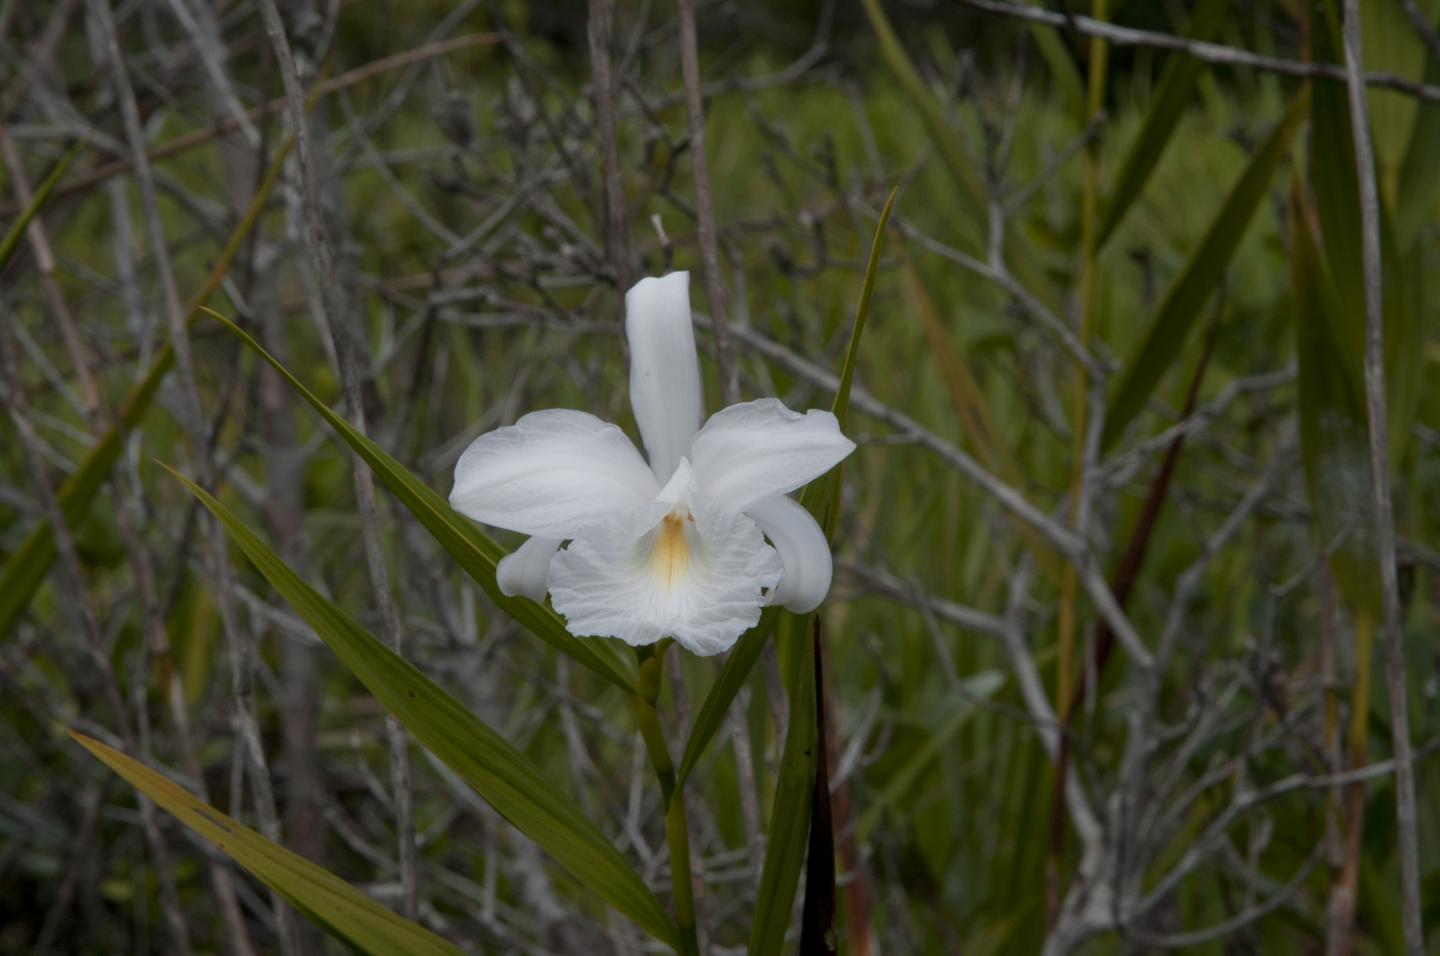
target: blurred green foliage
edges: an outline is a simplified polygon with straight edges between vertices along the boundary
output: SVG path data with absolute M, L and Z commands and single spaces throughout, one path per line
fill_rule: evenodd
M 420 70 L 410 92 L 391 107 L 388 77 L 321 104 L 345 245 L 372 352 L 386 357 L 374 379 L 377 442 L 442 494 L 464 441 L 533 407 L 582 407 L 631 431 L 617 292 L 543 254 L 601 236 L 597 164 L 580 140 L 587 68 L 583 3 L 493 5 L 517 49 L 475 48 Z M 1306 124 L 1267 184 L 1196 324 L 1101 467 L 1120 462 L 1174 422 L 1207 334 L 1215 345 L 1198 390 L 1204 408 L 1246 378 L 1299 366 L 1296 378 L 1232 400 L 1187 444 L 1127 611 L 1142 636 L 1159 635 L 1179 576 L 1297 427 L 1311 484 L 1299 462 L 1204 573 L 1162 686 L 1163 719 L 1182 728 L 1222 672 L 1236 687 L 1218 733 L 1181 763 L 1186 782 L 1285 722 L 1303 697 L 1307 736 L 1258 752 L 1242 774 L 1207 782 L 1139 881 L 1151 887 L 1236 794 L 1296 772 L 1323 773 L 1315 699 L 1326 601 L 1308 581 L 1334 533 L 1333 507 L 1368 508 L 1353 484 L 1320 492 L 1319 414 L 1360 398 L 1331 384 L 1359 372 L 1356 235 L 1346 219 L 1344 88 L 1319 84 Z M 828 371 L 843 357 L 875 217 L 891 184 L 902 182 L 892 230 L 855 379 L 868 394 L 985 461 L 959 414 L 942 353 L 961 363 L 1022 492 L 1046 513 L 1059 513 L 1072 477 L 1070 364 L 998 285 L 910 235 L 975 255 L 984 232 L 913 97 L 884 60 L 860 4 L 837 5 L 821 77 L 715 96 L 709 103 L 710 160 L 736 318 Z M 862 868 L 867 908 L 840 886 L 840 940 L 860 921 L 894 953 L 1033 953 L 1044 944 L 1048 893 L 1060 892 L 1077 864 L 1074 843 L 1051 855 L 1052 771 L 1002 647 L 842 570 L 826 613 L 827 687 L 836 755 L 850 755 L 839 844 Z M 163 948 L 145 848 L 121 796 L 59 730 L 59 723 L 105 722 L 88 659 L 51 576 L 0 646 L 0 855 L 0 951 L 25 951 L 71 868 L 84 865 L 93 919 L 61 938 L 96 952 Z M 384 544 L 419 668 L 473 708 L 614 836 L 626 821 L 635 744 L 625 695 L 511 625 L 401 508 L 390 507 Z M 1026 27 L 962 7 L 891 4 L 897 36 L 954 140 L 1005 198 L 1039 183 L 1010 223 L 1063 321 L 1072 321 L 1080 266 L 1081 161 L 1059 162 L 1085 126 Z M 1380 91 L 1370 99 L 1387 223 L 1392 442 L 1414 740 L 1440 736 L 1434 659 L 1440 358 L 1435 326 L 1437 107 Z M 1137 354 L 1151 315 L 1203 242 L 1227 195 L 1300 90 L 1294 81 L 1243 69 L 1201 70 L 1152 172 L 1098 254 L 1096 353 L 1123 364 Z M 852 429 L 863 446 L 848 464 L 836 555 L 926 593 L 1000 615 L 1021 556 L 1045 547 L 944 461 L 860 411 Z M 636 94 L 622 100 L 621 147 L 633 245 L 645 272 L 699 267 L 687 199 L 693 194 L 669 15 L 656 12 L 636 43 Z M 502 901 L 500 924 L 559 951 L 567 938 L 529 916 L 516 836 L 470 806 L 416 750 L 416 805 L 427 907 L 475 951 L 511 951 L 509 941 L 467 909 L 477 894 Z M 175 667 L 198 725 L 211 796 L 232 815 L 229 687 L 211 584 L 196 560 L 164 564 L 161 585 L 174 661 L 150 661 L 136 696 L 155 716 L 154 762 L 179 765 L 163 708 L 164 668 Z M 369 788 L 386 763 L 380 709 L 341 666 L 319 657 L 317 755 L 334 814 L 381 846 L 381 864 L 332 834 L 324 864 L 357 884 L 392 880 L 387 810 Z M 1221 863 L 1200 865 L 1152 920 L 1157 932 L 1212 926 L 1292 877 L 1327 837 L 1326 794 L 1304 788 L 1271 801 L 1228 831 L 1236 846 L 1255 845 L 1259 891 Z M 135 328 L 115 298 L 112 207 L 99 192 L 71 200 L 50 224 L 63 258 L 59 281 L 104 363 L 105 398 L 118 404 L 163 340 L 162 324 Z M 307 409 L 288 408 L 306 453 L 302 478 L 306 577 L 360 620 L 371 611 L 347 451 Z M 203 394 L 231 480 L 214 493 L 266 534 L 258 362 L 210 324 L 194 335 Z M 771 76 L 808 49 L 824 2 L 707 8 L 701 27 L 706 76 Z M 145 547 L 168 560 L 194 532 L 194 508 L 151 463 L 194 460 L 163 393 L 116 464 L 142 484 Z M 109 499 L 102 496 L 75 533 L 115 673 L 130 678 L 144 623 Z M 351 111 L 413 201 L 461 237 L 536 179 L 557 216 L 522 202 L 507 223 L 511 236 L 452 286 L 486 293 L 439 307 L 426 293 L 452 261 L 358 147 Z M 1358 951 L 1393 952 L 1398 936 L 1393 790 L 1385 777 L 1367 787 Z M 1168 57 L 1151 49 L 1113 49 L 1098 148 L 1107 193 L 1146 120 Z M 449 2 L 344 4 L 330 50 L 345 68 L 421 44 Z M 1323 941 L 1331 873 L 1319 865 L 1287 903 L 1236 935 L 1195 946 L 1194 952 L 1308 952 Z M 716 743 L 698 763 L 687 792 L 708 825 L 707 872 L 746 865 L 735 751 Z M 1136 677 L 1121 661 L 1106 670 L 1079 727 L 1082 780 L 1103 796 L 1118 775 Z M 285 641 L 297 640 L 262 577 L 236 557 L 246 625 L 261 656 L 260 718 L 278 751 Z M 289 368 L 326 402 L 340 391 L 297 269 L 275 281 Z M 96 436 L 32 359 L 17 382 L 40 414 L 56 474 L 80 463 Z M 1217 41 L 1298 60 L 1305 48 L 1292 2 L 1232 4 Z M 1128 544 L 1155 468 L 1152 454 L 1096 506 L 1091 535 L 1105 573 Z M 741 699 L 762 816 L 770 811 L 781 744 L 759 667 Z M 1379 0 L 1365 50 L 1379 69 L 1436 80 L 1440 65 Z M 196 290 L 223 242 L 169 194 L 161 202 L 184 294 Z M 42 354 L 63 367 L 63 350 L 27 263 L 7 274 L 7 306 Z M 1040 560 L 1025 636 L 1053 700 L 1057 575 Z M 748 354 L 742 388 L 807 408 L 832 398 L 808 378 Z M 172 837 L 178 883 L 197 941 L 220 938 L 197 850 Z M 699 902 L 715 946 L 743 947 L 750 915 L 727 905 L 743 879 L 710 885 Z M 209 147 L 163 165 L 176 189 L 223 203 L 226 170 Z M 104 788 L 103 852 L 73 859 L 70 828 L 88 791 Z M 1130 0 L 1111 10 L 1117 23 L 1181 32 L 1186 5 Z M 25 495 L 0 498 L 0 556 L 10 558 L 37 523 Z M 1422 862 L 1440 850 L 1436 768 L 1420 764 Z M 187 87 L 182 108 L 165 113 L 161 142 L 207 123 L 205 98 Z M 600 902 L 545 863 L 564 908 L 604 924 Z M 29 474 L 9 422 L 0 423 L 0 476 L 26 490 Z M 60 46 L 59 71 L 78 85 L 96 71 L 80 33 Z M 255 102 L 279 92 L 266 64 L 250 55 L 232 66 Z M 1364 551 L 1334 563 L 1344 597 L 1369 602 Z M 1377 683 L 1364 726 L 1375 758 L 1389 753 L 1388 711 Z M 683 658 L 684 697 L 697 704 L 715 681 L 714 661 Z M 447 140 L 438 107 L 453 101 L 474 126 L 468 146 Z M 1339 673 L 1352 673 L 1350 611 L 1340 610 Z M 1134 952 L 1143 944 L 1104 933 L 1085 953 Z M 1308 341 L 1296 321 L 1321 314 L 1340 331 Z M 1087 44 L 1054 34 L 1081 77 Z M 283 202 L 261 224 L 274 242 L 285 238 Z M 708 408 L 720 407 L 718 376 L 706 365 Z M 216 306 L 255 319 L 237 294 Z M 1317 248 L 1297 256 L 1297 222 Z M 620 20 L 633 28 L 640 4 L 623 3 Z M 465 30 L 496 25 L 477 13 Z

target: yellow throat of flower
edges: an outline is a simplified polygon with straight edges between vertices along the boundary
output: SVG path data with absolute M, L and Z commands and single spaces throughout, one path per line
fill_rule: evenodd
M 683 579 L 687 573 L 691 562 L 690 546 L 686 525 L 695 521 L 687 509 L 677 508 L 664 518 L 658 532 L 652 557 L 652 566 L 657 576 L 668 589 Z

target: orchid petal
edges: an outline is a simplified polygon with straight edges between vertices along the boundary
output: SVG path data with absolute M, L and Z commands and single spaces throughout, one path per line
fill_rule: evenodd
M 456 466 L 455 483 L 449 500 L 454 508 L 474 520 L 535 536 L 564 539 L 634 520 L 653 501 L 659 486 L 632 443 L 619 428 L 578 410 L 553 409 L 526 414 L 513 425 L 481 435 L 465 450 Z
M 703 414 L 701 384 L 689 298 L 689 273 L 684 271 L 639 281 L 626 293 L 626 333 L 631 352 L 630 389 L 632 408 L 655 478 L 662 484 L 669 480 L 700 426 Z
M 711 417 L 694 439 L 690 457 L 703 493 L 730 508 L 743 510 L 754 504 L 793 491 L 834 467 L 856 447 L 841 431 L 833 413 L 813 409 L 802 415 L 785 407 L 778 399 L 767 398 L 730 406 Z
M 550 564 L 563 539 L 539 537 L 531 537 L 514 552 L 501 559 L 496 567 L 496 578 L 500 591 L 508 597 L 523 596 L 539 603 L 544 601 L 547 590 L 547 577 Z
M 707 656 L 726 651 L 759 619 L 766 589 L 774 588 L 782 573 L 780 558 L 751 519 L 740 513 L 711 513 L 703 507 L 692 521 L 673 512 L 639 539 L 613 535 L 575 540 L 555 557 L 550 573 L 550 595 L 555 609 L 567 618 L 567 626 L 575 635 L 616 637 L 633 645 L 650 644 L 670 635 L 696 655 Z
M 768 604 L 779 604 L 796 613 L 807 613 L 815 609 L 826 597 L 832 581 L 832 560 L 831 551 L 823 531 L 809 511 L 789 497 L 779 496 L 749 507 L 746 512 L 759 526 L 779 554 L 784 570 L 779 583 L 768 594 Z

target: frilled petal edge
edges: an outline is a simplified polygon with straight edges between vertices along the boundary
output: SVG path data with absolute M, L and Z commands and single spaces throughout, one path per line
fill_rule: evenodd
M 633 645 L 650 644 L 670 635 L 696 655 L 707 656 L 727 651 L 759 618 L 767 589 L 773 588 L 783 573 L 780 558 L 749 517 L 736 513 L 724 515 L 701 515 L 693 522 L 687 517 L 668 516 L 641 538 L 628 540 L 614 536 L 575 540 L 557 555 L 550 568 L 550 596 L 555 609 L 566 617 L 569 630 L 576 635 L 616 637 Z

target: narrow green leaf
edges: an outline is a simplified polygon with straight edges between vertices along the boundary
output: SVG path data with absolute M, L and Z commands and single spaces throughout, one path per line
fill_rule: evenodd
M 746 681 L 774 627 L 776 616 L 773 609 L 767 609 L 756 626 L 746 633 L 729 653 L 717 679 L 699 708 L 682 756 L 677 778 L 683 783 L 718 730 L 735 696 Z M 867 320 L 886 229 L 898 191 L 898 185 L 890 193 L 880 215 L 874 235 L 860 297 L 832 408 L 843 430 L 847 422 L 849 397 L 860 342 Z M 838 491 L 841 470 L 839 466 L 821 480 L 819 493 L 814 492 L 815 484 L 805 488 L 801 500 L 811 511 L 824 517 L 830 513 Z M 833 520 L 826 526 L 827 536 L 833 539 Z
M 1376 612 L 1380 604 L 1374 570 L 1378 558 L 1373 527 L 1372 482 L 1368 449 L 1368 427 L 1363 396 L 1361 360 L 1364 342 L 1356 339 L 1356 330 L 1341 322 L 1341 301 L 1305 214 L 1298 181 L 1292 185 L 1289 207 L 1293 293 L 1293 311 L 1297 360 L 1297 404 L 1302 461 L 1318 547 L 1327 551 L 1334 548 L 1330 559 L 1339 588 L 1354 607 Z
M 788 691 L 790 720 L 778 773 L 777 788 L 767 837 L 765 857 L 748 946 L 750 956 L 772 956 L 781 952 L 808 840 L 819 736 L 816 722 L 815 647 L 810 635 L 804 635 L 796 648 L 797 658 Z
M 842 430 L 847 426 L 849 400 L 858 354 L 859 345 L 867 322 L 887 226 L 898 191 L 898 185 L 892 189 L 880 214 L 874 234 L 851 333 L 843 363 L 832 408 Z
M 1432 219 L 1440 192 L 1440 176 L 1435 175 L 1440 166 L 1440 105 L 1426 102 L 1419 105 L 1398 177 L 1397 196 L 1404 199 L 1395 203 L 1396 239 L 1400 248 L 1407 248 L 1412 244 L 1422 225 Z M 1431 85 L 1440 84 L 1440 57 L 1432 53 L 1427 59 L 1423 81 Z
M 458 513 L 436 492 L 327 405 L 240 327 L 217 311 L 204 310 L 265 360 L 334 430 L 374 472 L 503 612 L 567 656 L 627 691 L 635 690 L 634 663 L 613 641 L 577 638 L 568 632 L 562 619 L 546 606 L 524 598 L 509 597 L 500 592 L 496 579 L 496 566 L 505 553 L 499 544 Z
M 1423 275 L 1412 232 L 1408 243 L 1402 243 L 1403 224 L 1408 218 L 1417 228 L 1419 221 L 1408 210 L 1433 205 L 1433 187 L 1411 178 L 1415 193 L 1396 193 L 1401 137 L 1411 135 L 1415 104 L 1377 90 L 1369 97 L 1378 110 L 1372 114 L 1372 137 L 1377 158 L 1377 187 L 1386 201 L 1381 203 L 1384 336 L 1390 464 L 1398 463 L 1406 450 L 1417 405 L 1424 338 Z M 1360 236 L 1360 202 L 1348 96 L 1342 84 L 1320 84 L 1312 101 L 1309 167 L 1314 206 L 1321 227 L 1318 239 L 1340 302 L 1335 318 L 1342 341 L 1356 343 L 1357 354 L 1363 353 L 1365 319 L 1363 258 Z M 1366 4 L 1367 26 L 1375 28 L 1373 40 L 1386 39 L 1387 63 L 1403 75 L 1419 62 L 1419 42 L 1396 4 L 1376 4 L 1389 12 L 1370 11 Z M 1311 55 L 1318 62 L 1342 62 L 1339 21 L 1333 5 L 1318 3 L 1312 11 Z M 1440 141 L 1430 142 L 1431 133 L 1415 128 L 1411 145 L 1422 151 L 1440 149 Z M 1422 156 L 1414 161 L 1431 163 L 1423 177 L 1411 172 L 1410 177 L 1434 180 L 1434 156 Z
M 767 956 L 781 950 L 809 839 L 820 742 L 817 709 L 817 680 L 816 669 L 819 623 L 815 613 L 805 616 L 812 628 L 801 627 L 787 689 L 790 715 L 767 837 L 766 852 L 748 946 L 751 956 Z M 849 399 L 861 338 L 866 327 L 888 220 L 898 190 L 891 190 L 874 235 L 851 334 L 832 407 L 843 430 L 847 422 Z M 828 541 L 833 543 L 838 517 L 843 466 L 837 466 L 830 474 L 805 489 L 801 501 L 819 516 Z
M 327 932 L 359 952 L 376 956 L 391 956 L 401 953 L 417 956 L 457 956 L 463 951 L 425 928 L 400 917 L 328 871 L 278 845 L 212 807 L 145 765 L 97 740 L 71 730 L 70 736 L 136 789 L 259 879 Z
M 1106 449 L 1112 446 L 1143 407 L 1162 377 L 1180 354 L 1202 308 L 1217 287 L 1256 210 L 1260 207 L 1277 167 L 1288 154 L 1293 136 L 1305 117 L 1309 94 L 1307 86 L 1297 95 L 1278 124 L 1239 177 L 1197 249 L 1161 301 L 1138 348 L 1129 360 L 1109 409 L 1102 444 Z
M 76 143 L 68 150 L 43 181 L 30 202 L 10 225 L 0 240 L 0 269 L 5 268 L 18 246 L 21 238 L 31 222 L 49 200 L 50 196 L 73 161 L 83 149 L 86 144 L 85 139 Z
M 1208 67 L 1203 61 L 1175 52 L 1167 60 L 1159 85 L 1137 135 L 1121 165 L 1108 199 L 1099 235 L 1099 246 L 1103 247 L 1139 195 L 1158 162 L 1193 95 L 1198 81 Z M 1229 0 L 1198 0 L 1185 35 L 1192 40 L 1210 41 L 1218 34 L 1229 5 Z
M 730 705 L 750 674 L 774 628 L 779 608 L 769 606 L 762 614 L 760 621 L 742 636 L 728 654 L 714 683 L 705 697 L 695 717 L 677 773 L 677 786 L 683 784 L 723 722 Z
M 174 363 L 173 345 L 167 342 L 120 408 L 117 419 L 87 455 L 77 470 L 63 483 L 56 497 L 67 524 L 74 529 L 85 518 L 97 493 L 116 462 L 126 436 L 144 417 L 159 385 Z M 35 527 L 0 569 L 0 641 L 6 636 L 43 581 L 57 553 L 49 522 L 43 520 Z M 202 305 L 219 287 L 241 245 L 254 228 L 280 176 L 294 140 L 288 137 L 280 148 L 266 176 L 191 305 L 185 323 L 192 324 Z
M 1395 237 L 1394 218 L 1381 208 L 1384 329 L 1384 358 L 1386 374 L 1389 465 L 1392 469 L 1398 467 L 1411 443 L 1420 400 L 1427 329 L 1424 302 L 1427 274 L 1422 264 L 1426 250 L 1420 242 L 1403 249 Z
M 1410 82 L 1418 82 L 1425 71 L 1426 44 L 1412 26 L 1399 0 L 1360 3 L 1362 62 L 1382 65 L 1387 72 Z M 1417 118 L 1420 100 L 1393 90 L 1374 88 L 1367 92 L 1368 107 L 1378 189 L 1386 205 L 1393 209 L 1398 201 L 1409 201 L 1409 197 L 1396 193 L 1401 164 Z M 1417 4 L 1423 14 L 1429 0 L 1420 0 Z
M 1343 83 L 1319 83 L 1312 92 L 1308 171 L 1320 228 L 1319 241 L 1342 308 L 1337 318 L 1363 331 L 1364 313 L 1364 283 L 1362 261 L 1359 195 L 1347 92 Z M 1337 7 L 1321 0 L 1311 0 L 1310 57 L 1317 62 L 1343 63 Z
M 246 556 L 346 666 L 415 737 L 513 825 L 551 855 L 573 877 L 655 937 L 673 947 L 678 941 L 677 929 L 660 902 L 604 835 L 521 753 L 407 661 L 383 645 L 341 609 L 312 588 L 220 502 L 179 473 L 167 468 L 213 513 Z

